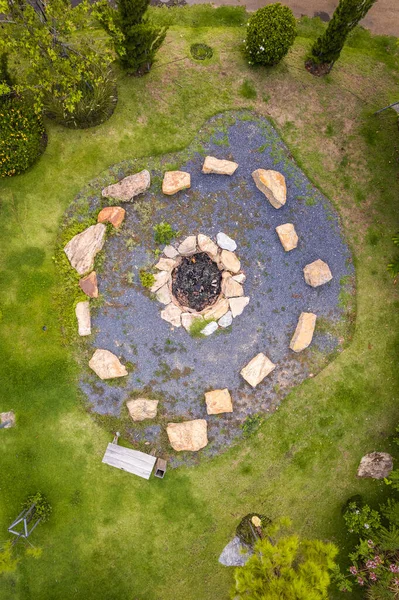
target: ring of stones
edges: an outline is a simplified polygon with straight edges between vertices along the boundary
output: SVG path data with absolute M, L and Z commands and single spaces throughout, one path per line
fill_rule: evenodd
M 234 318 L 240 315 L 248 304 L 250 299 L 244 293 L 244 284 L 246 277 L 241 268 L 241 263 L 235 252 L 224 247 L 226 237 L 235 249 L 235 242 L 223 234 L 219 234 L 221 240 L 218 244 L 209 237 L 203 234 L 187 236 L 177 247 L 169 245 L 164 248 L 162 255 L 155 267 L 158 271 L 155 276 L 155 281 L 150 291 L 155 293 L 157 300 L 165 306 L 161 313 L 161 318 L 175 327 L 183 326 L 189 333 L 194 322 L 203 321 L 204 325 L 202 330 L 200 326 L 197 331 L 203 335 L 208 336 L 220 328 L 225 328 L 231 325 Z M 221 274 L 221 290 L 217 299 L 200 311 L 181 304 L 174 294 L 172 288 L 172 279 L 185 257 L 193 257 L 195 262 L 195 254 L 206 254 L 217 266 Z

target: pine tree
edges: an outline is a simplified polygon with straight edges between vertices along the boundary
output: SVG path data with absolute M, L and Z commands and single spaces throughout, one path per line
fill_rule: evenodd
M 330 582 L 330 573 L 335 567 L 334 559 L 338 551 L 334 545 L 317 540 L 300 540 L 297 535 L 288 535 L 288 527 L 290 523 L 287 519 L 283 519 L 265 532 L 265 537 L 257 542 L 254 548 L 254 554 L 248 561 L 244 567 L 240 567 L 235 570 L 235 584 L 231 594 L 233 599 L 270 600 L 324 600 L 328 598 L 327 592 Z
M 154 26 L 149 22 L 146 13 L 150 0 L 118 0 L 116 9 L 111 8 L 107 0 L 102 0 L 97 5 L 97 16 L 101 24 L 113 40 L 115 50 L 123 67 L 134 74 L 142 74 L 149 71 L 154 60 L 155 55 L 165 39 L 167 28 Z
M 317 39 L 312 48 L 310 57 L 307 63 L 307 68 L 316 74 L 321 74 L 329 72 L 339 57 L 349 33 L 355 28 L 361 19 L 362 19 L 377 0 L 340 0 L 331 20 L 330 21 L 324 34 Z M 317 70 L 317 65 L 325 67 Z

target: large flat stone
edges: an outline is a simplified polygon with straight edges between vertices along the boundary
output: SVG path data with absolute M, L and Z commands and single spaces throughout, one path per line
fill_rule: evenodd
M 290 251 L 296 248 L 298 244 L 298 236 L 296 233 L 294 225 L 290 223 L 287 223 L 276 227 L 276 231 L 279 237 L 281 243 L 283 247 L 286 252 Z
M 171 245 L 167 245 L 163 250 L 163 252 L 167 258 L 173 259 L 177 257 L 179 254 L 179 253 L 176 248 L 175 248 Z
M 296 352 L 300 352 L 305 349 L 311 344 L 316 323 L 317 315 L 313 313 L 302 312 L 299 318 L 297 326 L 293 336 L 290 343 L 290 349 Z
M 106 226 L 102 222 L 89 227 L 81 233 L 74 236 L 65 247 L 64 250 L 72 267 L 81 275 L 93 269 L 95 256 L 102 248 L 105 242 Z
M 220 248 L 223 249 L 233 252 L 236 250 L 237 246 L 236 242 L 231 238 L 224 233 L 220 231 L 217 235 L 217 243 Z
M 161 272 L 155 274 L 154 276 L 155 280 L 154 283 L 150 289 L 152 293 L 158 292 L 157 291 L 166 284 L 167 284 L 171 276 L 170 271 L 159 271 Z
M 215 259 L 218 253 L 218 247 L 216 243 L 211 240 L 211 238 L 203 234 L 199 234 L 197 237 L 198 243 L 198 247 L 200 251 L 208 253 L 211 257 L 213 259 Z
M 211 335 L 218 329 L 218 325 L 216 321 L 212 321 L 206 325 L 201 331 L 201 334 L 205 336 L 209 336 Z
M 161 288 L 160 287 L 156 293 L 156 297 L 159 302 L 165 305 L 171 304 L 172 300 L 172 296 L 168 284 L 164 284 Z
M 245 565 L 250 557 L 253 555 L 253 550 L 247 546 L 242 544 L 238 536 L 235 536 L 232 541 L 227 544 L 223 550 L 219 558 L 219 563 L 225 566 L 232 567 L 241 567 Z
M 181 316 L 182 312 L 181 309 L 172 303 L 170 303 L 165 309 L 161 311 L 161 318 L 169 323 L 175 327 L 181 327 Z
M 224 316 L 219 319 L 218 324 L 220 327 L 225 328 L 229 327 L 232 324 L 233 318 L 231 311 L 228 311 Z
M 243 311 L 248 304 L 251 298 L 242 296 L 243 297 L 231 298 L 229 300 L 229 305 L 233 318 L 235 318 L 240 315 L 241 315 Z
M 211 307 L 207 309 L 203 312 L 204 319 L 213 319 L 218 320 L 229 311 L 229 301 L 225 298 L 219 298 L 219 300 Z
M 89 301 L 83 301 L 77 303 L 75 308 L 75 312 L 78 323 L 78 332 L 79 336 L 86 336 L 91 335 L 91 325 L 90 306 Z
M 94 270 L 89 275 L 79 280 L 79 285 L 80 287 L 86 295 L 92 298 L 97 298 L 99 294 L 98 289 L 98 285 L 96 273 Z
M 180 171 L 167 171 L 164 175 L 162 186 L 162 192 L 167 195 L 172 195 L 182 190 L 190 188 L 191 184 L 191 177 L 189 173 Z
M 259 353 L 242 369 L 240 373 L 243 378 L 254 388 L 268 375 L 275 369 L 276 365 L 272 363 L 268 357 L 264 353 Z
M 181 423 L 168 423 L 167 428 L 167 434 L 172 448 L 177 451 L 197 451 L 203 448 L 208 444 L 207 431 L 207 422 L 203 419 L 198 419 L 196 420 L 188 421 Z
M 231 396 L 228 389 L 227 388 L 210 391 L 205 393 L 205 400 L 207 407 L 207 412 L 209 415 L 214 414 L 228 413 L 233 412 L 233 408 Z
M 236 281 L 231 277 L 223 278 L 222 283 L 222 291 L 225 297 L 228 298 L 240 297 L 244 295 L 244 290 L 242 285 Z
M 127 202 L 131 200 L 138 195 L 145 192 L 150 186 L 151 181 L 150 174 L 146 169 L 136 174 L 128 176 L 117 183 L 106 187 L 102 191 L 102 197 L 108 197 Z
M 220 261 L 224 269 L 231 272 L 235 274 L 239 272 L 241 267 L 240 261 L 236 255 L 232 252 L 228 250 L 222 250 L 220 257 Z
M 363 456 L 363 457 L 358 468 L 357 475 L 360 478 L 364 478 L 383 479 L 389 476 L 393 469 L 393 459 L 390 454 L 383 452 L 373 452 Z
M 102 209 L 98 215 L 97 220 L 100 223 L 108 222 L 112 224 L 115 228 L 119 228 L 124 220 L 126 211 L 122 207 L 112 206 L 110 207 L 106 207 Z
M 97 349 L 93 355 L 89 362 L 89 367 L 97 374 L 100 379 L 104 380 L 122 377 L 128 375 L 127 369 L 112 352 L 104 349 Z
M 158 400 L 151 400 L 143 398 L 138 398 L 131 400 L 127 401 L 126 404 L 129 414 L 133 421 L 142 421 L 148 419 L 152 419 L 157 416 L 157 412 Z
M 317 287 L 323 285 L 333 279 L 333 277 L 328 264 L 319 259 L 305 266 L 303 270 L 304 274 L 305 282 L 309 285 L 313 287 Z
M 178 250 L 179 254 L 183 256 L 190 256 L 196 253 L 197 249 L 197 240 L 196 236 L 189 236 L 179 245 Z
M 202 170 L 202 172 L 206 174 L 233 175 L 237 168 L 238 168 L 238 164 L 232 161 L 222 159 L 218 159 L 208 155 L 205 159 Z
M 286 189 L 285 176 L 275 170 L 256 169 L 252 174 L 256 186 L 266 197 L 274 208 L 279 209 L 286 203 Z
M 171 272 L 173 270 L 177 263 L 177 261 L 172 259 L 162 257 L 155 266 L 158 270 L 163 271 L 167 271 Z

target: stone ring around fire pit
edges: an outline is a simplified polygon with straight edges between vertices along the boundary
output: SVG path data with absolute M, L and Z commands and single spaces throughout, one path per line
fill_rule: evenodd
M 229 327 L 235 317 L 240 315 L 251 299 L 245 296 L 243 287 L 246 277 L 242 271 L 240 261 L 235 253 L 236 243 L 225 234 L 219 232 L 216 243 L 204 234 L 193 235 L 186 238 L 176 248 L 170 244 L 163 249 L 163 255 L 155 266 L 159 271 L 155 276 L 155 282 L 151 288 L 151 292 L 155 293 L 158 301 L 165 305 L 160 317 L 175 327 L 183 326 L 191 334 L 195 323 L 195 332 L 208 337 L 218 329 Z

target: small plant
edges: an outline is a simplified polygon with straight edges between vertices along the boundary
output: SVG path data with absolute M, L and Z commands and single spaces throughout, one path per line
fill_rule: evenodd
M 177 232 L 173 230 L 170 224 L 166 222 L 161 222 L 153 227 L 154 233 L 154 239 L 157 244 L 164 244 L 166 245 L 170 243 L 172 239 L 176 236 Z
M 243 436 L 247 438 L 254 434 L 259 428 L 263 422 L 264 418 L 259 414 L 252 415 L 248 415 L 242 425 Z
M 16 568 L 18 562 L 18 558 L 14 558 L 12 552 L 12 545 L 9 540 L 0 551 L 0 574 L 13 572 Z
M 242 84 L 239 89 L 239 94 L 243 97 L 247 99 L 255 99 L 257 96 L 257 92 L 252 82 L 246 79 Z
M 38 493 L 28 496 L 21 508 L 25 510 L 30 508 L 34 503 L 35 507 L 34 509 L 36 517 L 40 518 L 41 522 L 46 522 L 50 517 L 52 510 L 51 506 L 44 495 L 40 492 L 36 492 Z
M 202 43 L 195 43 L 197 44 L 192 44 L 190 48 L 190 52 L 193 58 L 197 60 L 203 60 L 211 58 L 213 55 L 213 51 L 211 47 L 206 44 Z
M 36 559 L 40 558 L 40 555 L 41 557 L 43 551 L 42 548 L 38 547 L 28 547 L 26 550 L 26 555 Z
M 139 273 L 139 276 L 141 284 L 146 288 L 151 288 L 155 282 L 155 278 L 154 274 L 151 273 L 142 269 L 141 269 Z
M 189 329 L 190 336 L 194 338 L 202 338 L 206 337 L 202 332 L 205 327 L 210 323 L 216 320 L 211 318 L 210 319 L 206 319 L 196 318 L 192 323 Z
M 293 43 L 296 36 L 296 21 L 291 9 L 278 3 L 275 3 L 259 9 L 249 18 L 247 29 L 247 35 L 245 45 L 245 51 L 249 64 L 256 64 L 268 66 L 274 65 L 281 61 L 288 52 Z
M 366 505 L 360 508 L 356 502 L 350 502 L 344 515 L 344 519 L 348 528 L 349 532 L 364 535 L 371 535 L 381 528 L 381 518 L 379 513 Z

